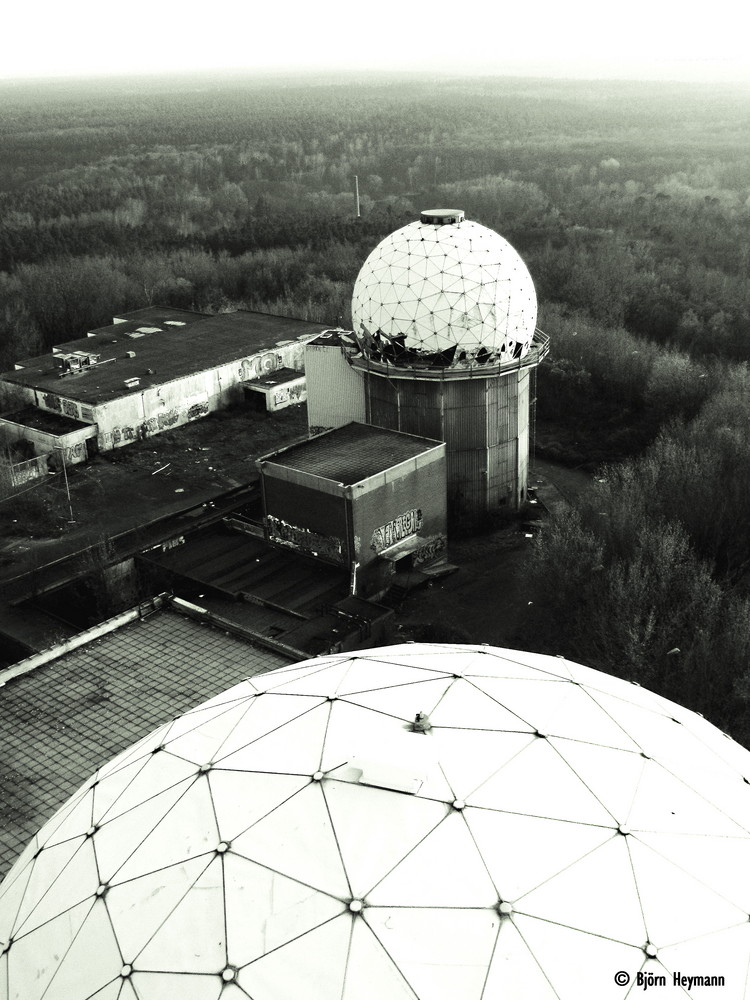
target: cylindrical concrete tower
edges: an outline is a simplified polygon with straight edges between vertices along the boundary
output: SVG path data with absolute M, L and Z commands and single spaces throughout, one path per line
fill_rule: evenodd
M 496 232 L 466 219 L 460 210 L 441 209 L 424 211 L 419 219 L 385 238 L 368 257 L 355 283 L 352 307 L 353 331 L 359 350 L 348 354 L 351 365 L 364 377 L 366 420 L 376 425 L 442 440 L 447 444 L 448 500 L 454 516 L 475 517 L 504 505 L 516 507 L 525 500 L 528 470 L 530 375 L 548 351 L 547 337 L 536 329 L 537 305 L 533 281 L 518 252 Z

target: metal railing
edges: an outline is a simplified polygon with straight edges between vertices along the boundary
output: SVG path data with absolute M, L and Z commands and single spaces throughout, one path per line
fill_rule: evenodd
M 501 375 L 536 367 L 549 352 L 550 338 L 538 328 L 534 332 L 532 342 L 527 352 L 522 357 L 508 361 L 498 361 L 484 364 L 473 362 L 449 366 L 425 365 L 406 363 L 401 365 L 373 358 L 358 350 L 344 349 L 348 361 L 355 369 L 394 378 L 412 378 L 448 380 Z

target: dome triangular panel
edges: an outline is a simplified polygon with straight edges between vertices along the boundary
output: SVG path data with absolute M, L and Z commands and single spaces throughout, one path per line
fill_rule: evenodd
M 44 993 L 44 1000 L 70 1000 L 73 990 L 80 991 L 80 995 L 87 997 L 104 987 L 112 980 L 112 972 L 121 962 L 121 955 L 107 915 L 104 902 L 100 898 L 91 908 L 60 965 Z
M 279 997 L 304 997 L 308 1000 L 327 1000 L 332 997 L 340 997 L 343 990 L 352 923 L 351 914 L 346 914 L 334 919 L 246 966 L 239 972 L 238 983 L 253 1000 L 275 1000 Z
M 460 997 L 464 1000 L 481 1000 L 488 969 L 497 939 L 500 917 L 492 910 L 384 908 L 374 907 L 365 909 L 365 919 L 410 986 L 421 1000 L 438 996 Z
M 121 952 L 130 961 L 143 950 L 212 861 L 211 856 L 203 856 L 169 867 L 160 869 L 123 883 L 109 887 L 106 894 L 106 905 Z
M 153 831 L 157 829 L 176 803 L 186 792 L 195 779 L 191 778 L 172 786 L 134 806 L 119 816 L 101 825 L 96 832 L 95 848 L 100 876 L 103 882 L 109 882 L 149 835 Z
M 464 819 L 457 811 L 450 814 L 416 846 L 367 895 L 368 903 L 377 906 L 431 907 L 461 907 L 490 908 L 497 904 L 498 894 Z M 440 872 L 446 858 L 451 858 L 451 863 Z
M 548 741 L 537 738 L 468 797 L 468 804 L 481 807 L 501 807 L 506 811 L 602 826 L 613 826 L 613 819 L 570 768 L 562 761 Z M 539 780 L 540 773 L 545 776 L 544 781 Z
M 135 956 L 124 955 L 125 959 L 139 971 L 211 974 L 227 966 L 224 909 L 224 888 L 222 859 L 217 856 L 198 877 L 169 915 L 169 922 L 164 922 L 141 951 Z
M 216 847 L 219 839 L 207 781 L 204 775 L 188 786 L 166 815 L 144 839 L 117 870 L 114 881 L 121 882 L 161 868 L 165 868 L 204 854 Z
M 226 893 L 225 898 L 227 930 L 227 955 L 229 964 L 234 967 L 241 967 L 282 946 L 346 911 L 346 904 L 340 900 L 253 862 L 230 851 L 224 856 Z
M 331 821 L 320 787 L 317 783 L 309 786 L 286 802 L 233 841 L 232 850 L 240 855 L 305 884 L 341 898 L 351 895 Z
M 364 920 L 355 920 L 353 927 L 345 980 L 344 994 L 340 1000 L 419 1000 L 379 941 Z
M 324 784 L 324 793 L 336 834 L 338 844 L 354 897 L 362 898 L 378 883 L 446 817 L 446 807 L 444 803 L 409 796 L 383 789 L 331 780 Z
M 27 934 L 36 927 L 94 894 L 99 884 L 99 880 L 93 844 L 89 837 L 81 842 L 76 841 L 77 848 L 61 870 L 39 898 L 32 894 L 32 885 L 28 886 L 24 908 L 19 912 L 14 934 Z M 69 847 L 70 841 L 41 854 L 51 853 L 62 848 Z
M 584 825 L 557 820 L 544 819 L 486 809 L 465 808 L 464 815 L 472 835 L 502 899 L 511 903 L 560 874 L 613 837 L 613 831 L 602 827 Z
M 625 837 L 616 835 L 535 889 L 514 901 L 514 908 L 519 914 L 530 915 L 558 924 L 638 946 L 649 939 Z

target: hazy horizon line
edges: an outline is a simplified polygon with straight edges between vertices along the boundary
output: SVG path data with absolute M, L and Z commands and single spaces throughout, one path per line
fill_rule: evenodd
M 149 69 L 53 73 L 0 74 L 0 85 L 16 85 L 130 81 L 240 77 L 258 79 L 297 79 L 314 78 L 330 80 L 371 77 L 413 79 L 524 79 L 545 81 L 714 85 L 750 86 L 750 65 L 742 65 L 743 73 L 735 75 L 726 71 L 735 66 L 736 60 L 715 60 L 685 59 L 666 62 L 657 67 L 639 66 L 635 64 L 605 67 L 595 61 L 570 64 L 526 61 L 503 66 L 441 67 L 420 66 L 415 68 L 361 66 L 239 66 L 173 67 L 156 71 Z M 688 68 L 695 70 L 699 67 L 703 70 L 703 74 L 686 72 Z

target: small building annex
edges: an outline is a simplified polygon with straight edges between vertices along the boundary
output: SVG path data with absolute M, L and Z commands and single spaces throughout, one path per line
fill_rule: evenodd
M 50 354 L 17 362 L 14 370 L 0 374 L 0 386 L 14 409 L 0 418 L 5 436 L 33 440 L 39 453 L 62 449 L 68 462 L 84 462 L 95 450 L 111 450 L 189 422 L 244 398 L 244 385 L 284 368 L 299 380 L 304 367 L 304 344 L 320 333 L 319 324 L 244 310 L 211 316 L 183 310 L 155 306 L 116 316 L 111 326 L 89 332 L 87 337 L 55 346 Z M 71 422 L 69 428 L 41 429 L 31 415 L 47 413 Z M 302 394 L 298 391 L 289 398 L 295 402 Z
M 446 473 L 444 442 L 354 422 L 288 447 L 256 461 L 261 478 L 266 539 L 271 543 L 349 570 L 351 595 L 370 598 L 386 592 L 398 571 L 414 572 L 446 559 Z

